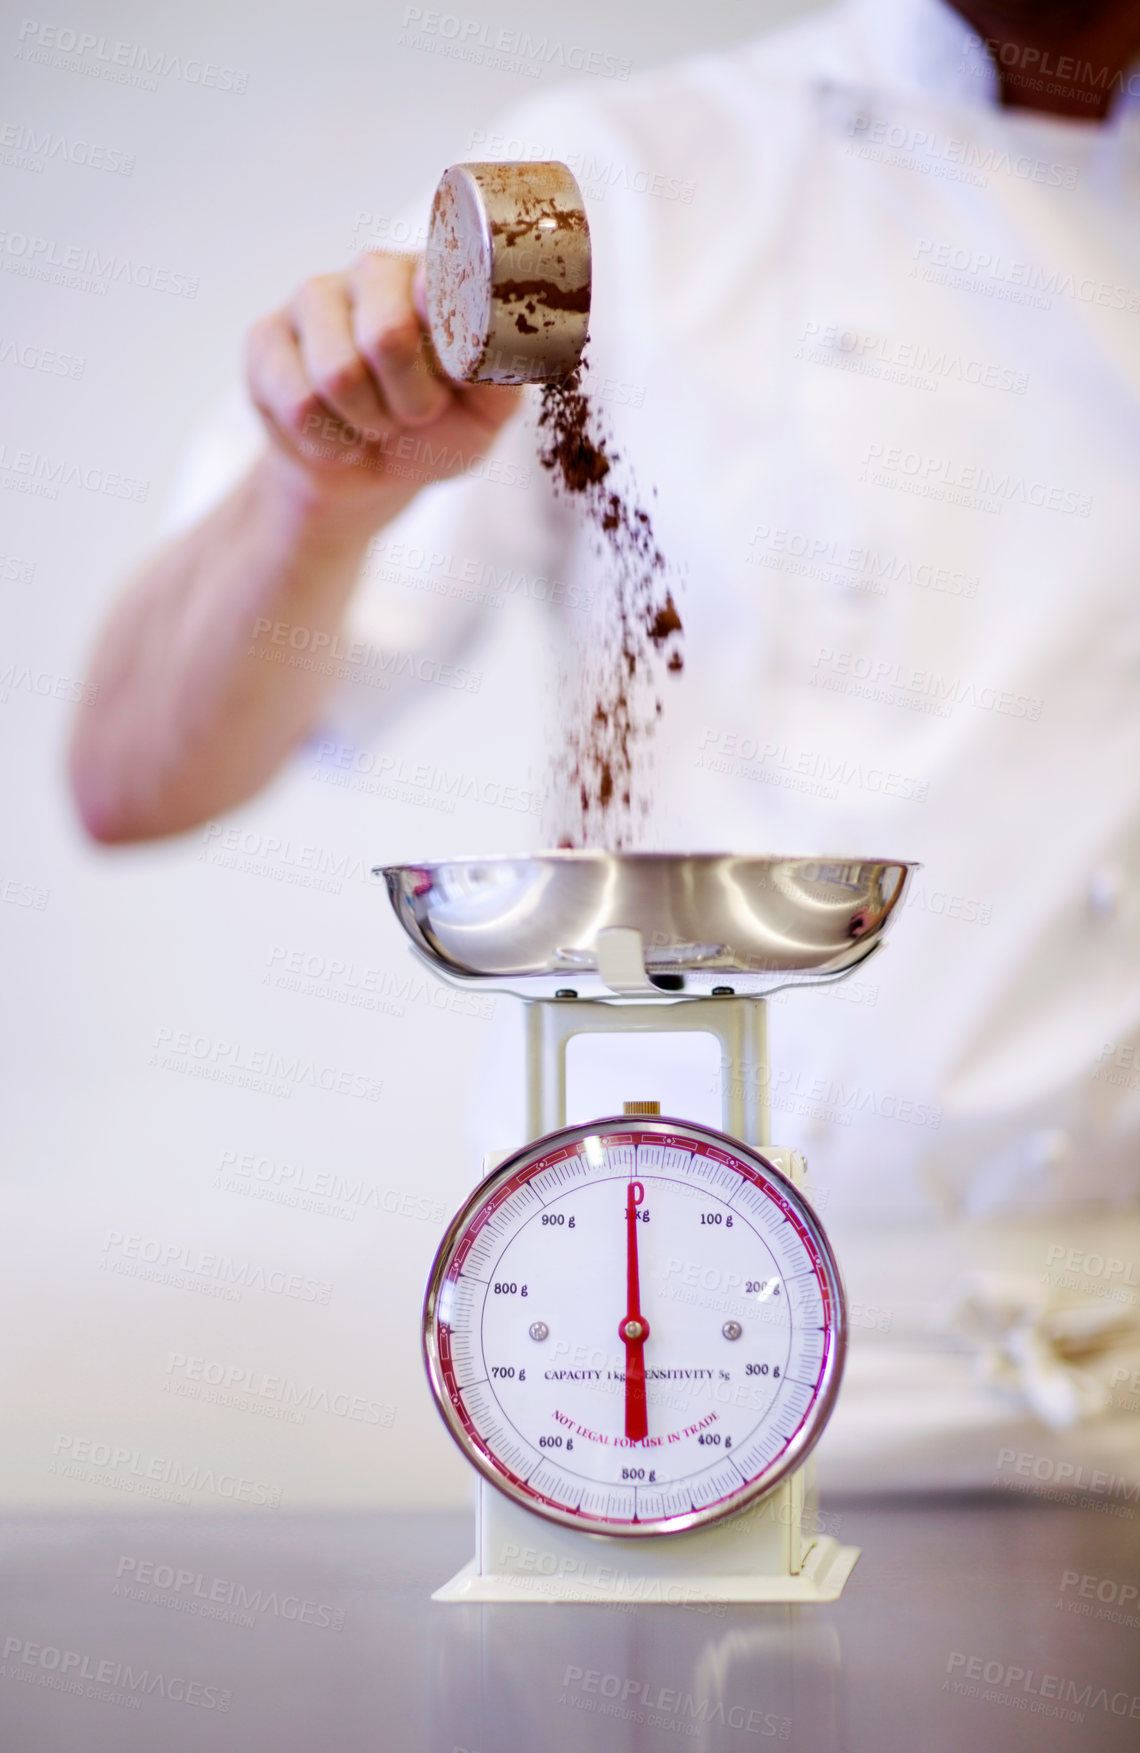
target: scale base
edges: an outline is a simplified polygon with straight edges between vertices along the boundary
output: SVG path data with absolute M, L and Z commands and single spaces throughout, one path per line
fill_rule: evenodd
M 578 1577 L 480 1573 L 474 1558 L 432 1596 L 433 1600 L 450 1603 L 604 1603 L 608 1605 L 672 1605 L 703 1609 L 714 1603 L 827 1603 L 838 1599 L 861 1551 L 857 1547 L 840 1545 L 832 1536 L 821 1536 L 808 1552 L 801 1570 L 796 1575 L 697 1575 L 686 1573 L 648 1578 L 623 1577 L 606 1583 L 590 1583 Z
M 822 1603 L 837 1600 L 860 1553 L 819 1529 L 810 1461 L 756 1505 L 720 1523 L 660 1539 L 632 1540 L 590 1534 L 545 1522 L 480 1479 L 476 1515 L 476 1556 L 431 1598 L 446 1603 L 598 1603 L 611 1606 L 670 1605 L 706 1612 L 716 1603 Z

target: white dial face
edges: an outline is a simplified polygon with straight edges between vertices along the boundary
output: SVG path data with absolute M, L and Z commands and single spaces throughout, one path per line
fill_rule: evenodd
M 435 1261 L 425 1309 L 425 1349 L 433 1390 L 451 1432 L 476 1466 L 502 1490 L 544 1516 L 588 1531 L 631 1535 L 677 1531 L 736 1512 L 801 1462 L 824 1426 L 838 1385 L 844 1337 L 843 1293 L 834 1258 L 811 1208 L 763 1157 L 712 1129 L 669 1120 L 609 1120 L 553 1134 L 514 1156 L 484 1182 L 452 1225 Z

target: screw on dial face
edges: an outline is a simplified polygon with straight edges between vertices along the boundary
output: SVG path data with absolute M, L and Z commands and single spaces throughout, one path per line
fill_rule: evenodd
M 450 1227 L 436 1258 L 425 1304 L 425 1356 L 436 1401 L 454 1439 L 487 1479 L 541 1516 L 588 1531 L 635 1536 L 677 1532 L 731 1515 L 764 1494 L 803 1461 L 824 1427 L 837 1391 L 845 1338 L 843 1291 L 833 1255 L 815 1215 L 796 1190 L 761 1154 L 708 1127 L 636 1116 L 565 1129 L 519 1151 L 478 1187 Z

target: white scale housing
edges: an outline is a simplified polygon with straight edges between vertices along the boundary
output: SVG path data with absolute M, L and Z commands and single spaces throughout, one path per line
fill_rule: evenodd
M 448 925 L 503 932 L 504 879 L 494 860 L 386 871 L 398 916 L 435 973 L 454 983 L 511 990 L 526 998 L 527 1147 L 485 1160 L 486 1178 L 451 1224 L 433 1267 L 424 1314 L 425 1355 L 434 1396 L 450 1432 L 478 1472 L 475 1557 L 433 1597 L 448 1602 L 746 1603 L 834 1601 L 840 1594 L 859 1552 L 819 1532 L 809 1457 L 838 1391 L 847 1327 L 842 1283 L 823 1230 L 805 1198 L 803 1158 L 770 1144 L 765 992 L 791 982 L 779 973 L 806 970 L 814 981 L 840 977 L 876 949 L 909 867 L 756 860 L 750 904 L 766 930 L 781 907 L 801 931 L 797 942 L 780 916 L 783 964 L 687 978 L 708 944 L 682 944 L 665 978 L 650 972 L 649 930 L 627 922 L 638 908 L 619 894 L 617 924 L 594 905 L 584 945 L 556 951 L 588 972 L 536 997 L 532 967 L 497 978 L 486 943 L 445 942 Z M 720 1044 L 721 1130 L 673 1116 L 637 1112 L 567 1127 L 567 1044 L 580 1035 L 666 1033 Z M 507 867 L 506 898 L 517 915 L 520 889 L 591 860 L 610 898 L 630 868 L 643 897 L 646 856 L 562 853 Z M 739 1318 L 715 1299 L 687 1299 L 663 1280 L 689 1261 L 717 1261 L 741 1297 Z M 653 880 L 681 871 L 687 893 L 711 875 L 700 859 L 659 857 Z M 819 949 L 809 937 L 833 935 L 844 906 L 858 926 Z M 728 880 L 730 910 L 740 911 L 740 871 Z M 761 884 L 776 872 L 775 905 Z

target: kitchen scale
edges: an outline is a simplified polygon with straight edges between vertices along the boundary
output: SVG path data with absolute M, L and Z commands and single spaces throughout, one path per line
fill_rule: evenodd
M 799 1602 L 835 1600 L 859 1553 L 818 1532 L 808 1460 L 834 1406 L 843 1367 L 847 1322 L 843 1282 L 830 1244 L 804 1190 L 804 1159 L 770 1143 L 765 996 L 784 987 L 840 980 L 876 952 L 913 866 L 898 861 L 563 851 L 384 868 L 391 901 L 417 953 L 440 978 L 462 988 L 515 994 L 526 1002 L 527 1144 L 485 1159 L 486 1175 L 449 1225 L 429 1275 L 422 1337 L 430 1387 L 448 1430 L 478 1474 L 475 1558 L 433 1597 L 442 1601 Z M 581 1034 L 713 1035 L 721 1052 L 722 1129 L 668 1115 L 668 1089 L 633 1091 L 624 1113 L 566 1125 L 567 1044 Z

